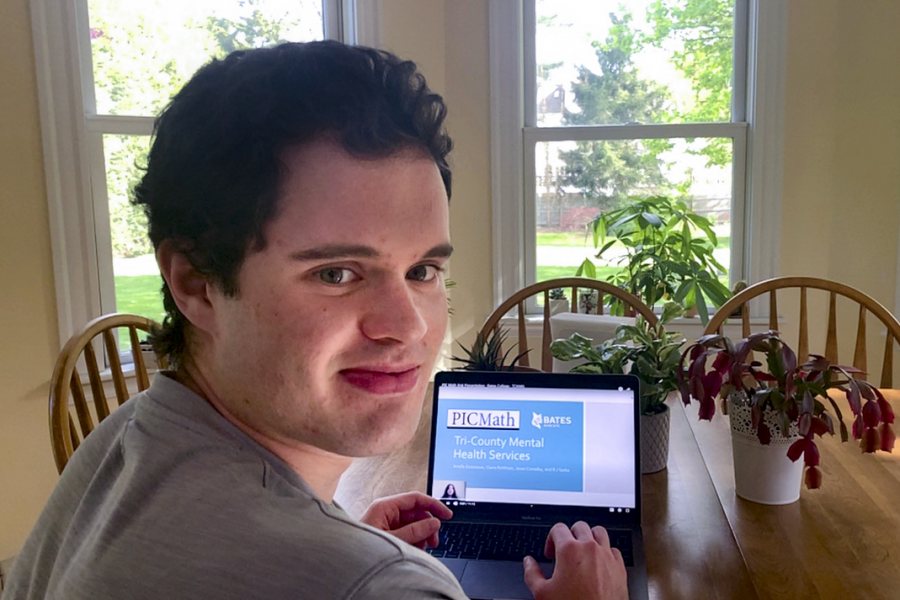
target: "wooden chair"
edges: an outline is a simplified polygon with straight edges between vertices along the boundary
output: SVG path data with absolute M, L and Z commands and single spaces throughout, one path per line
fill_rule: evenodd
M 639 314 L 652 324 L 657 323 L 657 318 L 650 307 L 634 295 L 614 285 L 598 280 L 575 277 L 548 280 L 530 285 L 517 292 L 498 307 L 487 317 L 480 331 L 485 340 L 492 330 L 499 328 L 501 319 L 515 307 L 517 311 L 517 332 L 518 354 L 529 349 L 526 331 L 526 315 L 525 304 L 527 299 L 533 296 L 543 295 L 541 358 L 541 371 L 552 371 L 552 356 L 549 350 L 552 339 L 550 324 L 550 291 L 559 288 L 571 290 L 571 312 L 578 312 L 579 290 L 596 290 L 598 294 L 596 305 L 592 314 L 602 315 L 604 308 L 604 295 L 610 295 L 622 301 L 632 315 Z M 524 367 L 530 367 L 529 355 L 525 354 L 518 363 Z
M 768 329 L 779 330 L 778 315 L 778 291 L 793 288 L 799 290 L 799 311 L 797 343 L 795 347 L 799 360 L 805 360 L 809 353 L 809 315 L 807 289 L 824 290 L 828 295 L 828 308 L 825 338 L 825 349 L 816 353 L 824 355 L 829 361 L 838 362 L 838 296 L 858 305 L 856 335 L 852 366 L 868 373 L 867 362 L 867 314 L 875 317 L 885 328 L 885 341 L 880 383 L 881 388 L 892 388 L 893 353 L 895 344 L 900 343 L 900 321 L 878 302 L 866 294 L 849 286 L 829 280 L 807 277 L 778 277 L 751 285 L 737 294 L 721 307 L 710 320 L 705 330 L 706 334 L 718 332 L 729 316 L 740 310 L 743 337 L 749 335 L 751 331 L 749 301 L 768 292 L 769 318 Z
M 125 402 L 133 393 L 128 389 L 117 342 L 117 328 L 127 328 L 133 362 L 137 392 L 149 388 L 149 375 L 140 348 L 138 330 L 149 332 L 158 325 L 154 321 L 137 315 L 117 313 L 102 316 L 91 321 L 82 330 L 71 337 L 60 352 L 52 374 L 49 401 L 49 425 L 54 458 L 60 474 L 81 440 L 93 430 L 94 426 L 110 414 L 110 405 L 107 400 L 101 373 L 104 367 L 98 359 L 98 349 L 93 340 L 100 335 L 108 360 L 108 367 L 117 402 L 113 408 Z M 78 367 L 79 363 L 83 365 L 89 379 L 92 407 L 88 404 Z M 70 398 L 75 410 L 75 417 L 70 412 Z

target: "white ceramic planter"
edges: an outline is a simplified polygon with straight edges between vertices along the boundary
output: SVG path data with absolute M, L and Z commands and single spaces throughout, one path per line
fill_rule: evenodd
M 666 468 L 667 464 L 669 445 L 670 417 L 670 411 L 667 405 L 665 411 L 654 415 L 640 415 L 640 440 L 641 470 L 643 474 L 658 472 Z
M 550 314 L 553 315 L 569 312 L 570 311 L 568 298 L 563 298 L 561 299 L 550 299 Z
M 780 505 L 792 503 L 799 499 L 803 469 L 803 459 L 793 462 L 787 456 L 788 447 L 799 437 L 794 425 L 786 438 L 780 434 L 773 415 L 764 416 L 772 434 L 771 444 L 762 445 L 751 428 L 749 407 L 737 405 L 729 400 L 729 416 L 731 424 L 732 444 L 736 493 L 739 497 L 758 503 L 770 505 Z

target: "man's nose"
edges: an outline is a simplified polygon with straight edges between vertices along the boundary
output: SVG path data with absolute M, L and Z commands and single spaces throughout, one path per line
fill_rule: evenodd
M 409 343 L 420 339 L 427 333 L 428 325 L 423 313 L 424 307 L 420 304 L 426 300 L 412 290 L 408 279 L 401 282 L 387 282 L 376 289 L 375 295 L 369 299 L 369 305 L 361 325 L 364 335 L 373 340 L 392 340 Z

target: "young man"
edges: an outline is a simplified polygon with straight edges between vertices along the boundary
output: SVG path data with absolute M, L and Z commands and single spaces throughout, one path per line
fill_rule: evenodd
M 174 366 L 95 429 L 73 457 L 17 561 L 6 598 L 463 598 L 453 575 L 418 548 L 436 543 L 440 520 L 452 515 L 439 501 L 414 492 L 380 500 L 357 522 L 331 501 L 340 477 L 353 457 L 391 452 L 412 438 L 448 318 L 442 273 L 451 253 L 448 210 L 451 177 L 446 158 L 452 143 L 442 127 L 446 109 L 411 63 L 378 51 L 323 41 L 235 53 L 200 70 L 160 116 L 145 176 L 136 190 L 136 202 L 144 206 L 162 275 L 167 320 L 153 342 Z M 554 577 L 546 580 L 534 561 L 526 559 L 524 577 L 538 598 L 620 597 L 625 594 L 625 570 L 617 550 L 611 550 L 604 530 L 581 524 L 554 527 L 546 545 L 557 561 Z

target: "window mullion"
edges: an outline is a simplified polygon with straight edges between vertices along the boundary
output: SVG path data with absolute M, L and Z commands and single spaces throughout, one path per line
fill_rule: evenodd
M 732 84 L 732 121 L 737 122 L 747 121 L 748 85 L 749 28 L 750 20 L 750 9 L 748 0 L 736 0 L 735 4 L 734 25 L 734 41 L 733 50 L 734 54 Z
M 526 142 L 579 141 L 604 140 L 653 139 L 708 137 L 734 137 L 747 128 L 746 123 L 679 123 L 675 124 L 571 126 L 561 127 L 524 127 L 524 135 Z
M 85 119 L 86 131 L 93 133 L 127 135 L 152 135 L 155 117 L 131 116 L 103 115 L 97 116 L 87 116 Z
M 523 57 L 524 85 L 524 123 L 526 128 L 537 126 L 537 100 L 536 77 L 537 72 L 536 57 L 536 9 L 535 0 L 524 0 L 522 20 L 524 33 L 522 43 L 524 51 Z
M 91 54 L 90 20 L 87 0 L 75 0 L 75 21 L 74 42 L 78 65 L 78 80 L 81 86 L 81 93 L 83 105 L 83 113 L 86 117 L 97 114 L 95 91 L 92 52 Z

